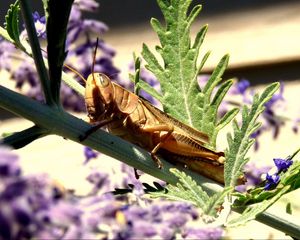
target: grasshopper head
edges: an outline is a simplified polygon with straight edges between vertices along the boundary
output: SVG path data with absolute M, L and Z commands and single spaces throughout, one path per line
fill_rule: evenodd
M 87 79 L 86 83 L 85 94 L 85 98 L 88 114 L 89 117 L 92 122 L 94 121 L 98 121 L 103 119 L 107 113 L 108 109 L 111 109 L 110 105 L 113 101 L 113 87 L 111 82 L 109 78 L 105 74 L 99 73 L 91 73 Z

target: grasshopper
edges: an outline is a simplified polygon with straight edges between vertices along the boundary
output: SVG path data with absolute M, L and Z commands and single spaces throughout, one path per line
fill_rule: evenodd
M 84 140 L 89 134 L 102 127 L 106 127 L 109 132 L 143 148 L 149 152 L 152 158 L 159 168 L 163 166 L 157 155 L 170 162 L 181 164 L 188 168 L 220 183 L 224 184 L 224 152 L 216 152 L 204 146 L 210 141 L 207 135 L 181 122 L 160 110 L 144 99 L 111 81 L 109 77 L 104 74 L 94 72 L 94 66 L 98 42 L 97 38 L 96 46 L 93 58 L 92 72 L 86 80 L 79 72 L 67 65 L 64 65 L 79 76 L 86 83 L 85 90 L 85 98 L 86 106 L 90 123 L 94 125 L 80 140 Z
M 158 157 L 158 155 L 171 162 L 184 164 L 188 168 L 195 171 L 220 183 L 224 184 L 224 153 L 211 150 L 204 146 L 209 140 L 207 135 L 175 119 L 152 105 L 151 103 L 111 81 L 108 76 L 101 73 L 96 73 L 92 72 L 86 80 L 85 95 L 85 99 L 89 120 L 94 126 L 92 132 L 96 129 L 105 126 L 109 132 L 143 148 L 150 152 L 152 158 L 161 169 L 162 164 Z

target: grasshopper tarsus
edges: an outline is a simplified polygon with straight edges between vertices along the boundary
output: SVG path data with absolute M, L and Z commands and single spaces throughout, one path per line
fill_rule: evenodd
M 156 164 L 159 169 L 162 169 L 163 167 L 163 165 L 159 158 L 155 155 L 157 154 L 151 152 L 151 155 L 152 159 Z
M 93 133 L 96 132 L 96 131 L 109 123 L 110 123 L 114 120 L 112 119 L 106 119 L 102 121 L 100 121 L 98 122 L 89 128 L 84 134 L 79 136 L 79 141 L 82 142 L 89 136 Z

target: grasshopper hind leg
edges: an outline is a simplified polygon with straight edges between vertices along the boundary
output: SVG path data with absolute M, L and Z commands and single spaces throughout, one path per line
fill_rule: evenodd
M 156 154 L 158 151 L 168 139 L 171 135 L 173 133 L 174 129 L 172 125 L 164 124 L 154 126 L 145 128 L 142 130 L 149 132 L 153 132 L 153 133 L 157 131 L 160 132 L 165 131 L 167 132 L 160 140 L 152 150 L 150 153 L 153 160 L 157 165 L 159 169 L 162 169 L 163 165 L 159 158 L 158 158 Z

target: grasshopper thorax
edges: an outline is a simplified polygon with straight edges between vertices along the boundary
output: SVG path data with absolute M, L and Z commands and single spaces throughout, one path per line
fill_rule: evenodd
M 114 90 L 111 82 L 109 78 L 105 74 L 99 73 L 91 73 L 87 79 L 86 83 L 85 94 L 85 98 L 88 114 L 91 121 L 98 121 L 104 118 L 107 113 L 108 110 L 111 109 L 110 106 L 113 100 L 114 96 Z

